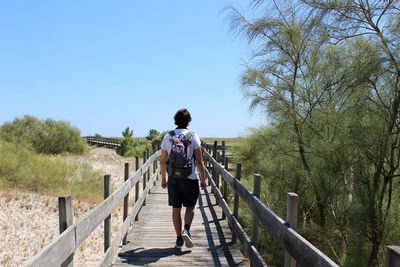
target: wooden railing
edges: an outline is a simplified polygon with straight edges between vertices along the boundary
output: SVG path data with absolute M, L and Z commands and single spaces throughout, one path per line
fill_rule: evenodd
M 223 209 L 223 219 L 228 219 L 231 227 L 233 236 L 232 239 L 235 242 L 238 238 L 249 256 L 253 266 L 266 266 L 266 264 L 257 250 L 258 224 L 260 222 L 285 251 L 284 267 L 307 266 L 339 266 L 295 231 L 297 227 L 297 201 L 297 194 L 293 193 L 288 193 L 287 200 L 287 218 L 286 222 L 278 216 L 260 200 L 260 176 L 256 174 L 254 177 L 254 189 L 252 193 L 241 184 L 240 180 L 242 168 L 240 162 L 236 166 L 236 175 L 234 178 L 229 172 L 228 161 L 225 142 L 220 145 L 215 140 L 214 144 L 210 144 L 202 143 L 203 154 L 205 161 L 206 169 L 206 174 L 213 191 L 216 196 L 217 202 Z M 247 235 L 238 221 L 239 197 L 243 200 L 253 213 L 253 219 L 252 234 L 251 238 Z M 386 246 L 386 267 L 400 267 L 400 246 Z M 234 198 L 233 211 L 232 213 L 227 202 L 227 188 L 228 186 L 234 190 Z M 220 175 L 223 179 L 222 193 L 220 190 Z M 224 163 L 223 167 L 220 163 Z
M 203 148 L 203 153 L 206 165 L 210 169 L 206 171 L 212 190 L 216 196 L 218 204 L 222 207 L 224 213 L 223 215 L 230 223 L 234 237 L 239 239 L 250 258 L 253 266 L 266 266 L 266 264 L 258 251 L 256 246 L 258 235 L 257 227 L 258 223 L 262 224 L 273 238 L 285 250 L 295 259 L 300 266 L 331 267 L 337 267 L 338 265 L 295 231 L 290 225 L 278 216 L 262 202 L 259 197 L 259 188 L 251 192 L 243 186 L 239 179 L 241 170 L 240 163 L 237 167 L 236 177 L 234 177 L 226 170 L 227 162 L 223 166 L 213 158 L 207 150 Z M 250 239 L 243 229 L 238 220 L 238 205 L 239 197 L 249 207 L 253 214 L 253 233 Z M 234 190 L 235 197 L 234 204 L 234 212 L 231 211 L 226 200 L 227 185 Z M 220 190 L 220 183 L 219 178 L 221 176 L 224 184 L 222 193 Z M 213 155 L 217 154 L 217 146 L 214 146 Z M 256 175 L 255 178 L 259 181 L 260 176 Z
M 137 156 L 136 161 L 136 173 L 129 178 L 129 165 L 125 163 L 125 182 L 109 196 L 106 184 L 110 185 L 110 177 L 105 175 L 105 200 L 74 224 L 72 224 L 72 211 L 70 198 L 59 198 L 60 214 L 60 229 L 62 233 L 35 256 L 28 261 L 25 266 L 67 266 L 72 260 L 73 254 L 97 227 L 104 221 L 105 226 L 104 233 L 104 248 L 105 252 L 98 266 L 110 266 L 115 257 L 120 244 L 126 244 L 126 235 L 133 220 L 137 220 L 138 213 L 145 201 L 150 189 L 159 175 L 160 169 L 156 161 L 162 152 L 158 151 L 148 158 L 148 152 L 144 152 L 143 165 L 140 169 Z M 229 221 L 232 231 L 234 242 L 238 239 L 247 253 L 253 266 L 267 266 L 257 249 L 258 227 L 259 223 L 263 225 L 280 246 L 288 252 L 300 266 L 316 266 L 320 267 L 339 266 L 295 231 L 294 226 L 298 213 L 288 213 L 287 223 L 261 202 L 259 195 L 259 187 L 260 175 L 255 175 L 255 188 L 252 193 L 240 183 L 241 165 L 237 164 L 235 178 L 229 172 L 227 157 L 224 157 L 224 167 L 214 158 L 220 158 L 218 150 L 225 156 L 225 146 L 218 146 L 215 142 L 212 151 L 213 156 L 210 155 L 210 145 L 203 149 L 203 153 L 206 164 L 206 174 L 217 201 L 223 210 L 223 217 Z M 253 231 L 250 239 L 238 221 L 239 209 L 239 197 L 249 207 L 253 214 Z M 123 224 L 111 242 L 110 225 L 109 221 L 111 214 L 118 206 L 121 200 L 124 200 Z M 400 267 L 400 246 L 389 246 L 387 250 L 387 267 Z M 232 213 L 226 200 L 228 186 L 234 190 L 234 204 Z M 128 212 L 128 202 L 129 192 L 135 186 L 135 201 L 133 207 Z M 296 266 L 296 262 L 285 256 L 285 266 Z M 139 195 L 139 180 L 143 178 L 143 190 Z M 219 177 L 222 177 L 223 186 L 221 191 Z M 289 194 L 288 201 L 297 195 Z M 152 175 L 150 171 L 150 164 L 153 164 Z M 288 208 L 295 204 L 288 202 Z
M 90 145 L 95 145 L 109 147 L 113 148 L 116 147 L 120 146 L 119 139 L 117 138 L 102 137 L 90 136 L 86 136 L 84 137 L 83 137 L 87 142 Z
M 215 148 L 216 150 L 216 151 L 215 155 L 213 155 L 216 160 L 220 163 L 224 163 L 225 158 L 229 155 L 227 155 L 227 150 L 228 146 L 226 146 L 225 141 L 222 141 L 220 146 L 217 141 L 214 141 L 214 144 L 208 144 L 204 142 L 202 144 L 203 149 L 205 149 L 211 156 Z
M 71 262 L 73 254 L 78 248 L 101 223 L 105 221 L 105 252 L 98 266 L 110 266 L 116 254 L 118 248 L 120 244 L 126 242 L 125 237 L 132 222 L 138 214 L 150 190 L 158 176 L 160 171 L 160 167 L 158 167 L 157 160 L 162 152 L 158 151 L 146 160 L 142 167 L 138 169 L 138 158 L 136 158 L 136 166 L 137 170 L 133 176 L 129 177 L 127 170 L 127 166 L 125 166 L 125 181 L 120 187 L 97 206 L 81 218 L 75 223 L 66 228 L 62 233 L 35 256 L 28 261 L 25 266 L 50 267 L 63 265 L 66 266 Z M 110 237 L 109 220 L 112 213 L 119 205 L 119 204 L 124 199 L 124 221 L 122 227 L 110 243 Z M 128 198 L 130 190 L 134 187 L 136 188 L 135 203 L 128 213 Z M 143 191 L 139 194 L 139 181 L 143 177 Z M 105 178 L 105 184 L 110 184 L 108 174 Z M 150 174 L 150 167 L 153 163 L 152 174 Z M 68 215 L 69 219 L 63 222 L 71 221 L 71 215 Z M 63 223 L 60 216 L 60 230 Z M 65 213 L 60 210 L 60 214 Z

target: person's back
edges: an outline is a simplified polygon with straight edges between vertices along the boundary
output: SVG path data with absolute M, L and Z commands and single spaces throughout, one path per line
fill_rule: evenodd
M 186 129 L 177 128 L 166 135 L 163 139 L 163 149 L 169 152 L 169 156 L 167 162 L 167 172 L 169 176 L 177 178 L 187 178 L 195 180 L 198 178 L 195 172 L 195 163 L 193 154 L 194 150 L 200 148 L 200 139 L 197 134 Z
M 173 222 L 177 236 L 175 247 L 179 248 L 183 246 L 183 239 L 187 247 L 193 247 L 193 243 L 190 234 L 190 227 L 194 214 L 194 209 L 199 193 L 199 182 L 198 175 L 200 175 L 200 185 L 203 189 L 206 186 L 204 168 L 204 163 L 201 151 L 201 144 L 199 136 L 195 133 L 188 130 L 187 127 L 191 119 L 189 111 L 185 109 L 181 109 L 175 114 L 174 118 L 177 128 L 165 135 L 161 144 L 162 149 L 160 163 L 161 161 L 162 187 L 164 188 L 168 187 L 169 205 L 173 207 Z M 182 231 L 181 209 L 182 205 L 186 208 L 184 221 L 185 221 L 184 231 Z M 165 177 L 168 170 L 168 179 Z

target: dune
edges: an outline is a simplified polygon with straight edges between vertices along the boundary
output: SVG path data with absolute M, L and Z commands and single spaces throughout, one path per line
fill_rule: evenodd
M 23 266 L 26 261 L 37 253 L 59 234 L 58 217 L 58 199 L 54 196 L 49 196 L 30 193 L 13 191 L 0 191 L 0 235 L 2 242 L 0 242 L 0 266 L 10 267 L 19 266 Z M 88 154 L 80 156 L 66 156 L 61 158 L 69 162 L 82 162 L 90 164 L 94 169 L 106 174 L 111 174 L 113 188 L 115 188 L 123 182 L 124 168 L 124 164 L 128 160 L 119 156 L 112 149 L 98 148 L 94 148 Z M 74 256 L 74 266 L 96 266 L 99 262 L 103 254 L 103 225 L 101 224 L 92 234 L 77 250 Z M 95 204 L 82 201 L 76 199 L 72 199 L 74 221 L 93 208 Z M 116 234 L 122 223 L 122 206 L 112 214 L 111 225 L 112 235 Z M 131 192 L 130 199 L 133 199 L 133 192 Z M 135 165 L 131 165 L 132 170 Z

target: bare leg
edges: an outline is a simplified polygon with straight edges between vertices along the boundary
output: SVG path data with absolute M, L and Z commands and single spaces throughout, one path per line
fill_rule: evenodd
M 176 233 L 177 236 L 181 236 L 182 228 L 181 212 L 181 208 L 173 208 L 172 215 L 173 224 L 175 229 Z
M 190 206 L 192 207 L 187 207 L 185 213 L 185 219 L 184 217 L 185 224 L 191 225 L 194 215 L 194 210 L 195 206 Z

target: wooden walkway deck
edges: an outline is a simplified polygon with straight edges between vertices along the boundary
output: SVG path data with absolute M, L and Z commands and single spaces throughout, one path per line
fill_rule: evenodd
M 194 247 L 189 249 L 184 246 L 181 250 L 174 248 L 176 237 L 171 218 L 172 209 L 168 205 L 168 198 L 167 191 L 162 189 L 158 181 L 156 186 L 152 188 L 148 196 L 146 206 L 144 206 L 139 214 L 139 220 L 131 228 L 128 233 L 128 244 L 122 247 L 120 252 L 113 266 L 227 266 L 249 266 L 249 261 L 244 258 L 239 248 L 239 244 L 232 244 L 231 239 L 231 233 L 227 221 L 221 219 L 221 208 L 216 205 L 214 195 L 208 193 L 209 187 L 205 190 L 201 190 L 201 197 L 199 197 L 194 219 L 191 228 L 191 233 L 194 243 Z M 182 217 L 183 219 L 184 209 L 182 209 Z

